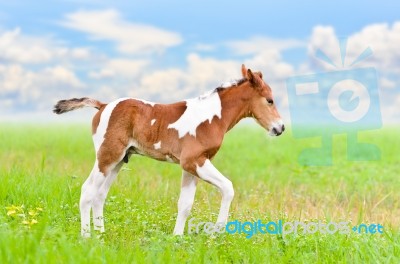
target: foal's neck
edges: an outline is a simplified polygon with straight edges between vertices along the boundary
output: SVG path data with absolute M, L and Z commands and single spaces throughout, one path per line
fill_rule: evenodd
M 228 88 L 219 92 L 222 108 L 222 120 L 223 128 L 226 133 L 228 131 L 232 128 L 242 119 L 251 115 L 248 105 L 248 100 L 246 100 L 246 94 L 240 89 L 245 89 L 237 86 L 236 87 Z

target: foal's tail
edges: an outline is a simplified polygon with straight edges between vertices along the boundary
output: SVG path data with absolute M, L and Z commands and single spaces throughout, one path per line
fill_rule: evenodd
M 84 98 L 77 99 L 79 98 L 74 98 L 67 100 L 60 100 L 54 107 L 53 112 L 57 114 L 60 114 L 84 107 L 93 107 L 99 110 L 102 106 L 106 105 L 104 104 L 99 101 L 85 97 Z

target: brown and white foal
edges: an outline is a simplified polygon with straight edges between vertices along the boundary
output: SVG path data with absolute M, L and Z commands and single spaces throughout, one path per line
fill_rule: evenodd
M 178 235 L 183 234 L 186 220 L 191 210 L 194 199 L 197 183 L 199 178 L 219 188 L 222 194 L 222 200 L 217 223 L 227 223 L 229 208 L 234 195 L 234 190 L 231 181 L 222 175 L 210 162 L 219 150 L 225 134 L 244 117 L 252 117 L 272 135 L 280 135 L 285 129 L 274 103 L 271 89 L 262 79 L 262 73 L 249 71 L 242 65 L 242 79 L 234 83 L 217 88 L 205 95 L 192 99 L 171 104 L 159 104 L 131 98 L 122 98 L 107 104 L 88 98 L 61 100 L 55 106 L 54 112 L 60 114 L 87 106 L 95 107 L 99 110 L 95 115 L 92 122 L 92 132 L 96 155 L 96 160 L 93 168 L 88 178 L 83 185 L 80 200 L 81 224 L 81 234 L 85 237 L 90 236 L 90 210 L 93 210 L 94 229 L 104 233 L 103 208 L 106 196 L 121 167 L 129 158 L 133 154 L 143 155 L 157 160 L 175 163 L 180 165 L 183 171 L 180 197 L 178 203 L 178 213 L 174 233 Z

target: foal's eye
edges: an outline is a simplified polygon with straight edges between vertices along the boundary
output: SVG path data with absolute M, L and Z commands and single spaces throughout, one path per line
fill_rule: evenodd
M 272 99 L 267 99 L 267 103 L 270 105 L 274 105 L 272 104 L 274 103 Z

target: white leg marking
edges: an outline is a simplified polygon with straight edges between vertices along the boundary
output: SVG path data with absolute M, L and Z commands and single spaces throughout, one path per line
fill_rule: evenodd
M 123 163 L 121 162 L 113 169 L 112 169 L 108 175 L 107 174 L 103 183 L 102 183 L 93 199 L 93 216 L 94 230 L 98 230 L 102 233 L 105 231 L 104 226 L 104 222 L 103 211 L 105 200 L 109 191 L 109 190 L 117 175 Z
M 217 221 L 217 223 L 225 223 L 227 222 L 230 205 L 232 200 L 234 196 L 234 191 L 233 186 L 231 181 L 225 177 L 213 166 L 211 162 L 207 159 L 202 167 L 197 166 L 196 171 L 200 178 L 210 183 L 219 188 L 222 194 L 221 206 L 220 209 Z
M 105 179 L 104 175 L 99 171 L 97 161 L 96 161 L 90 175 L 83 185 L 82 185 L 80 201 L 81 225 L 81 235 L 84 237 L 90 237 L 90 212 L 92 205 L 93 199 L 97 192 L 99 188 L 103 183 Z
M 183 170 L 182 177 L 181 191 L 178 203 L 178 213 L 176 223 L 173 234 L 176 235 L 182 235 L 184 231 L 186 220 L 190 213 L 193 203 L 197 185 L 198 179 L 197 177 Z
M 154 150 L 155 148 L 156 150 L 161 148 L 161 141 L 158 142 L 153 145 L 154 146 Z
M 173 128 L 177 130 L 180 138 L 184 137 L 188 132 L 190 136 L 191 135 L 196 136 L 196 130 L 198 126 L 202 123 L 207 120 L 211 123 L 214 116 L 221 118 L 221 109 L 222 111 L 221 101 L 218 92 L 209 92 L 207 95 L 201 96 L 197 98 L 191 99 L 186 100 L 186 110 L 178 120 L 174 123 L 168 125 L 168 128 Z

